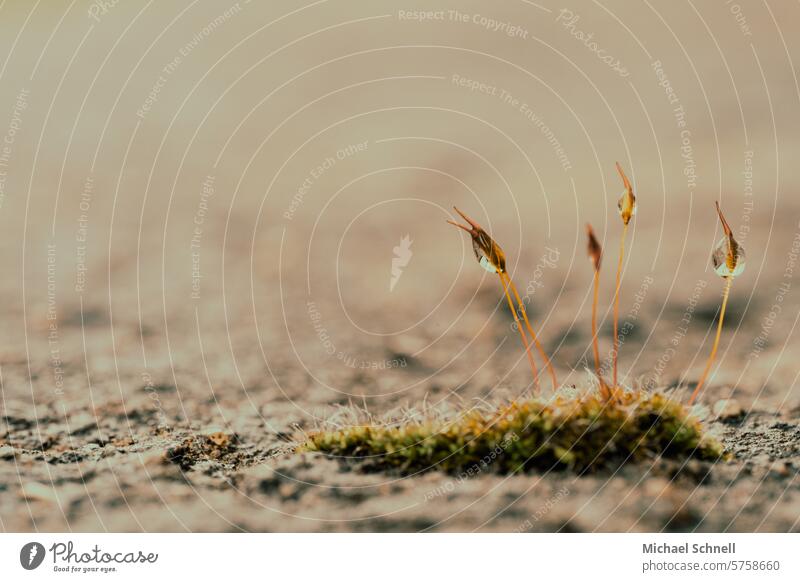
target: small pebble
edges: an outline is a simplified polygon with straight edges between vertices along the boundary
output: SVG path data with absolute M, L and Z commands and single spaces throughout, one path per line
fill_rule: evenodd
M 211 445 L 221 448 L 225 448 L 234 444 L 236 440 L 236 436 L 233 432 L 215 427 L 202 431 L 202 433 Z

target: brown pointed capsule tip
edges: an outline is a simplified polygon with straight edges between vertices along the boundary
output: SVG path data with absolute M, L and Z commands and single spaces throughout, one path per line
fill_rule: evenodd
M 451 220 L 446 220 L 447 223 L 471 233 L 471 229 L 463 225 Z
M 482 227 L 476 222 L 463 213 L 458 208 L 454 206 L 454 210 L 470 225 L 466 226 L 459 223 L 451 220 L 447 220 L 447 222 L 470 233 L 474 238 L 478 233 L 483 231 Z
M 723 227 L 723 230 L 728 242 L 727 256 L 725 258 L 725 262 L 728 269 L 731 273 L 735 272 L 739 259 L 740 249 L 738 244 L 733 235 L 732 231 L 723 214 L 718 201 L 715 201 L 715 204 L 717 212 Z
M 599 271 L 602 257 L 602 248 L 596 237 L 592 228 L 591 224 L 587 223 L 586 225 L 586 229 L 588 240 L 588 244 L 587 249 L 589 258 L 593 264 L 595 270 Z
M 454 206 L 455 211 L 469 224 L 469 227 L 447 219 L 448 223 L 460 228 L 469 233 L 472 239 L 474 252 L 479 262 L 483 265 L 482 259 L 485 258 L 498 273 L 504 273 L 506 269 L 505 257 L 504 253 L 500 247 L 486 232 L 480 225 Z
M 483 230 L 481 226 L 476 222 L 470 218 L 456 207 L 454 206 L 454 210 L 465 220 L 469 223 L 472 228 L 478 230 Z
M 616 167 L 626 189 L 627 190 L 632 193 L 633 188 L 629 180 L 625 174 L 619 162 L 616 162 Z
M 715 201 L 715 204 L 717 212 L 723 227 L 724 232 L 727 237 L 732 238 L 732 231 L 729 226 L 722 212 L 718 201 Z

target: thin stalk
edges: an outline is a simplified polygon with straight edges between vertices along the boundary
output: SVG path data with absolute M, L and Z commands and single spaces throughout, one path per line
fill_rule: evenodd
M 527 328 L 539 353 L 547 368 L 551 377 L 554 394 L 558 389 L 558 384 L 555 372 L 550 360 L 546 354 L 538 338 L 531 325 L 524 306 L 513 280 L 507 274 L 509 283 L 518 304 Z
M 530 350 L 530 346 L 524 331 L 518 317 L 506 283 L 506 278 L 507 276 L 510 283 L 510 277 L 501 272 L 497 272 L 499 277 L 510 309 L 520 335 L 526 354 L 528 358 L 533 375 L 534 385 L 538 392 L 539 385 L 538 370 Z
M 618 363 L 619 341 L 618 331 L 619 309 L 619 303 L 620 291 L 625 245 L 625 240 L 628 227 L 628 223 L 624 223 L 621 238 L 618 265 L 616 277 L 616 284 L 614 300 L 613 319 L 613 386 L 617 388 L 618 382 Z
M 601 389 L 605 392 L 605 388 L 600 368 L 600 363 L 599 348 L 597 326 L 597 313 L 599 289 L 599 269 L 594 269 L 593 288 L 593 297 L 591 323 L 592 338 L 593 352 L 595 364 L 595 371 L 601 385 Z
M 689 405 L 692 405 L 704 384 L 708 374 L 714 362 L 718 348 L 727 304 L 733 280 L 732 275 L 726 278 L 722 302 L 716 334 L 711 353 L 701 377 L 688 402 Z
M 593 292 L 591 326 L 593 351 L 595 366 L 595 370 L 600 386 L 600 393 L 604 398 L 609 399 L 611 395 L 611 391 L 607 386 L 601 373 L 597 324 L 597 314 L 599 294 L 599 283 L 600 271 L 602 260 L 602 247 L 597 240 L 590 223 L 586 223 L 586 227 L 588 243 L 587 248 L 588 255 L 593 269 Z

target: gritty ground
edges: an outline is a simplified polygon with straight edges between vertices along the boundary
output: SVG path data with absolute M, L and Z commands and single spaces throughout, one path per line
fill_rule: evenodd
M 715 423 L 734 458 L 729 462 L 713 464 L 696 461 L 685 463 L 656 460 L 651 464 L 578 477 L 567 472 L 507 477 L 490 474 L 472 477 L 431 473 L 411 478 L 388 474 L 364 474 L 352 465 L 314 455 L 292 455 L 279 434 L 267 434 L 258 415 L 237 415 L 237 422 L 223 430 L 179 426 L 159 430 L 152 414 L 110 406 L 91 412 L 75 412 L 69 424 L 45 417 L 36 420 L 6 416 L 1 449 L 3 494 L 1 507 L 6 529 L 73 530 L 220 531 L 575 531 L 797 531 L 800 422 L 757 410 L 741 417 Z
M 56 2 L 29 17 L 32 2 L 6 2 L 0 9 L 0 41 L 7 56 L 0 93 L 0 140 L 13 132 L 0 183 L 0 531 L 800 531 L 800 389 L 797 384 L 799 178 L 791 164 L 800 148 L 796 131 L 800 98 L 792 66 L 800 51 L 785 23 L 797 22 L 797 6 L 775 2 L 746 14 L 750 37 L 724 6 L 643 5 L 575 1 L 578 25 L 627 66 L 627 78 L 606 65 L 557 18 L 559 9 L 522 1 L 492 8 L 492 17 L 528 30 L 528 37 L 497 33 L 471 20 L 418 22 L 399 17 L 395 3 L 320 2 L 292 14 L 282 3 L 243 3 L 227 17 L 218 3 L 173 1 L 152 9 L 121 2 L 95 20 Z M 346 462 L 292 451 L 304 434 L 327 422 L 348 422 L 353 405 L 378 415 L 408 415 L 429 405 L 462 409 L 512 398 L 531 389 L 531 377 L 497 281 L 476 263 L 465 234 L 444 223 L 454 203 L 482 222 L 498 241 L 562 383 L 584 389 L 589 384 L 591 271 L 585 256 L 584 224 L 591 220 L 606 250 L 601 291 L 601 342 L 606 371 L 611 340 L 610 302 L 621 226 L 615 207 L 621 188 L 613 164 L 619 159 L 630 172 L 640 204 L 629 235 L 620 308 L 623 336 L 619 370 L 624 383 L 688 396 L 710 350 L 722 285 L 709 266 L 709 255 L 720 234 L 712 202 L 718 198 L 748 255 L 746 272 L 734 282 L 718 363 L 700 400 L 711 411 L 706 424 L 732 454 L 726 463 L 652 461 L 586 476 L 556 471 L 517 476 L 367 473 Z M 487 15 L 487 3 L 458 1 L 442 6 Z M 686 114 L 681 127 L 667 85 Z M 484 83 L 471 91 L 459 78 Z
M 761 405 L 760 401 L 777 402 L 768 396 L 751 402 L 744 391 L 714 384 L 703 398 L 713 404 L 733 394 L 734 401 L 710 413 L 706 427 L 723 441 L 732 458 L 718 463 L 654 460 L 646 464 L 581 476 L 562 471 L 506 477 L 487 470 L 474 477 L 431 473 L 410 477 L 361 471 L 357 465 L 310 454 L 294 455 L 292 446 L 323 420 L 348 423 L 350 403 L 371 407 L 377 412 L 403 414 L 423 401 L 455 402 L 458 407 L 512 396 L 514 383 L 526 384 L 528 373 L 516 343 L 499 341 L 505 348 L 453 393 L 454 373 L 443 381 L 423 380 L 439 355 L 435 349 L 414 357 L 392 342 L 386 358 L 405 358 L 406 366 L 390 372 L 366 372 L 345 367 L 343 385 L 364 386 L 362 396 L 382 378 L 385 391 L 418 381 L 420 386 L 373 400 L 319 390 L 315 398 L 309 398 L 314 383 L 309 374 L 297 374 L 293 365 L 272 362 L 271 370 L 283 391 L 257 379 L 245 389 L 217 383 L 212 390 L 188 371 L 177 371 L 175 383 L 136 378 L 122 379 L 124 398 L 119 397 L 114 375 L 93 378 L 92 388 L 74 391 L 84 402 L 68 401 L 56 395 L 53 402 L 26 406 L 8 397 L 15 367 L 5 366 L 6 406 L 0 429 L 0 512 L 5 530 L 140 531 L 475 531 L 797 531 L 800 512 L 800 410 L 789 405 Z M 496 365 L 499 382 L 486 372 Z M 214 355 L 209 353 L 206 365 L 213 369 Z M 510 378 L 501 378 L 511 365 Z

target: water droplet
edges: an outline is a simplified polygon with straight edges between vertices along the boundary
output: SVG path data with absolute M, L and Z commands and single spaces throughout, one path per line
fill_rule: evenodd
M 621 216 L 626 223 L 636 214 L 637 209 L 634 198 L 628 195 L 628 191 L 625 191 L 618 200 L 618 209 Z
M 471 237 L 474 253 L 482 268 L 491 273 L 505 273 L 505 257 L 504 253 L 498 244 L 475 222 L 469 218 L 457 208 L 453 208 L 469 223 L 470 227 L 448 220 L 447 222 L 469 233 Z
M 617 162 L 616 167 L 625 187 L 625 190 L 618 201 L 618 206 L 619 212 L 624 224 L 628 225 L 631 219 L 636 214 L 636 202 L 632 185 L 623 170 L 619 162 Z
M 488 236 L 484 234 L 486 240 L 483 240 L 483 237 L 473 238 L 472 242 L 475 255 L 478 260 L 481 267 L 491 273 L 497 273 L 501 271 L 496 264 L 496 261 L 491 260 L 484 249 L 484 245 L 494 249 L 498 253 L 503 253 L 499 249 Z M 498 257 L 498 260 L 502 261 L 504 266 L 504 257 Z
M 723 237 L 716 245 L 712 254 L 712 262 L 715 272 L 721 277 L 735 277 L 739 275 L 744 271 L 746 260 L 745 252 L 742 246 L 727 237 Z M 733 245 L 733 252 L 731 252 L 731 242 Z
M 486 256 L 479 257 L 479 263 L 482 268 L 491 273 L 497 273 L 498 271 L 496 267 L 488 260 Z
M 487 271 L 491 273 L 497 273 L 498 271 L 497 267 L 488 258 L 478 242 L 473 239 L 473 249 L 481 267 Z

